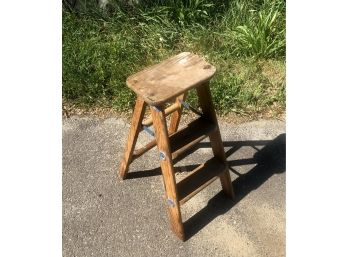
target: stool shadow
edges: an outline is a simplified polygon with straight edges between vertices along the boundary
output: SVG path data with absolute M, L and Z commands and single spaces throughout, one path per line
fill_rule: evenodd
M 266 145 L 262 149 L 255 153 L 253 157 L 249 159 L 235 160 L 228 161 L 228 164 L 232 172 L 237 173 L 231 166 L 236 166 L 248 164 L 258 164 L 245 174 L 236 173 L 239 177 L 232 182 L 236 196 L 234 200 L 227 198 L 222 191 L 209 200 L 206 206 L 191 217 L 184 223 L 186 235 L 186 240 L 188 240 L 218 216 L 227 212 L 252 191 L 257 189 L 273 175 L 277 173 L 281 173 L 285 172 L 286 166 L 286 133 L 278 135 L 274 140 L 266 141 L 238 141 L 224 142 L 224 146 L 233 146 L 226 153 L 227 158 L 229 156 L 243 146 L 249 146 L 253 147 L 261 145 Z M 209 142 L 203 145 L 210 146 Z
M 225 152 L 227 158 L 237 151 L 242 147 L 247 146 L 253 147 L 257 151 L 252 158 L 232 160 L 227 161 L 230 171 L 239 176 L 232 182 L 236 197 L 232 200 L 224 195 L 222 191 L 209 200 L 206 206 L 184 222 L 186 240 L 188 240 L 218 216 L 227 212 L 240 201 L 251 192 L 259 187 L 271 177 L 272 175 L 285 172 L 286 166 L 286 133 L 278 135 L 274 140 L 259 140 L 237 141 L 223 141 L 224 148 L 231 147 Z M 161 169 L 158 167 L 153 169 L 142 171 L 135 171 L 127 174 L 127 179 L 131 179 L 161 175 Z M 186 157 L 198 149 L 211 147 L 210 142 L 201 142 L 183 156 L 172 161 L 175 163 Z M 243 175 L 239 173 L 232 167 L 256 163 L 256 166 Z M 188 165 L 180 167 L 175 167 L 176 171 L 185 170 L 192 170 L 200 165 L 196 165 Z M 265 146 L 260 150 L 255 146 Z
M 161 172 L 161 168 L 160 167 L 156 167 L 156 168 L 145 170 L 128 172 L 126 175 L 126 179 L 134 179 L 147 177 L 158 176 L 162 174 Z M 192 148 L 188 151 L 183 154 L 179 157 L 173 160 L 173 164 L 175 164 L 186 157 L 194 152 L 198 149 L 202 147 L 198 144 Z M 200 165 L 198 164 L 194 164 L 190 165 L 180 166 L 174 167 L 176 173 L 184 171 L 190 171 L 194 169 Z

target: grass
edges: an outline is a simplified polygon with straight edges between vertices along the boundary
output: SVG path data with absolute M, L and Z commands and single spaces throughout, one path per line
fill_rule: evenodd
M 103 12 L 95 8 L 79 8 L 79 12 L 63 10 L 63 100 L 83 107 L 100 106 L 114 108 L 119 111 L 127 111 L 133 108 L 135 96 L 125 85 L 126 78 L 133 73 L 183 51 L 190 51 L 202 56 L 217 68 L 217 72 L 211 82 L 211 88 L 214 102 L 219 113 L 226 114 L 233 112 L 243 114 L 260 113 L 271 109 L 283 111 L 285 107 L 285 2 L 280 0 L 224 1 L 191 0 L 181 1 L 168 0 L 146 1 L 142 0 L 141 4 L 129 5 L 114 1 Z M 190 94 L 188 101 L 195 105 L 196 101 L 194 94 Z

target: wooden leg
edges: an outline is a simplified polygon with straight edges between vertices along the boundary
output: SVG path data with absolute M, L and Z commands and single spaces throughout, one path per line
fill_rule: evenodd
M 223 145 L 220 133 L 218 126 L 217 129 L 209 136 L 212 147 L 213 152 L 215 157 L 217 157 L 222 161 L 226 162 L 226 159 Z M 234 198 L 235 197 L 230 175 L 228 168 L 226 168 L 225 172 L 223 172 L 220 176 L 220 180 L 224 193 L 228 196 L 232 198 Z
M 213 152 L 215 157 L 219 158 L 221 161 L 226 163 L 226 158 L 222 141 L 220 132 L 216 115 L 214 107 L 211 96 L 209 84 L 207 83 L 198 87 L 197 88 L 197 92 L 201 108 L 204 116 L 212 122 L 216 124 L 217 126 L 216 130 L 209 136 L 212 147 Z M 234 198 L 234 193 L 231 181 L 231 179 L 228 168 L 226 171 L 220 175 L 220 181 L 224 192 L 228 197 Z
M 136 104 L 134 110 L 130 128 L 124 152 L 124 156 L 121 162 L 119 170 L 119 174 L 120 178 L 124 179 L 126 176 L 129 166 L 132 161 L 132 157 L 133 153 L 139 133 L 141 130 L 142 121 L 144 116 L 146 105 L 144 101 L 141 97 L 137 97 Z
M 168 207 L 168 212 L 171 224 L 172 231 L 182 240 L 186 239 L 185 238 L 184 231 L 181 214 L 180 207 L 177 197 L 177 191 L 173 164 L 172 160 L 168 134 L 164 111 L 162 107 L 151 107 L 151 110 L 157 145 L 160 155 L 160 162 L 166 194 L 167 205 Z
M 177 97 L 175 103 L 179 105 L 180 105 L 181 108 L 173 113 L 171 116 L 171 119 L 169 129 L 169 134 L 171 134 L 177 131 L 178 129 L 179 124 L 182 112 L 182 106 L 181 101 L 184 101 L 186 96 L 186 93 Z

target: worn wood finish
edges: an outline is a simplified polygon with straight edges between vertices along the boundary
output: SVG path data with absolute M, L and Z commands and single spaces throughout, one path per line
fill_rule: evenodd
M 172 113 L 171 119 L 168 131 L 170 135 L 176 132 L 177 132 L 182 112 L 182 106 L 181 101 L 185 101 L 186 93 L 177 97 L 175 103 L 165 109 L 165 114 L 166 116 Z M 147 144 L 141 148 L 137 149 L 134 150 L 133 156 L 133 160 L 141 156 L 148 151 L 153 148 L 156 144 L 156 140 L 154 139 Z M 148 126 L 152 125 L 153 121 L 152 122 L 152 117 L 149 118 L 142 122 L 143 125 Z
M 197 88 L 197 92 L 200 105 L 203 113 L 203 117 L 214 123 L 217 127 L 209 136 L 214 156 L 221 160 L 222 162 L 226 163 L 226 158 L 223 145 L 216 115 L 210 92 L 209 83 L 204 83 L 203 85 Z M 228 197 L 234 198 L 234 193 L 233 189 L 230 174 L 227 168 L 220 176 L 220 181 L 224 192 Z
M 152 140 L 144 146 L 138 149 L 134 150 L 132 160 L 136 160 L 134 159 L 138 158 L 148 151 L 151 150 L 155 145 L 156 147 L 156 139 L 154 139 Z
M 205 61 L 197 55 L 187 52 L 183 52 L 164 61 L 128 77 L 127 84 L 136 94 L 144 98 L 145 101 L 150 105 L 160 105 L 182 94 L 192 88 L 211 78 L 214 74 L 216 70 L 215 67 Z
M 190 199 L 199 192 L 209 185 L 215 180 L 217 179 L 219 175 L 223 173 L 227 168 L 226 163 L 221 162 L 220 160 L 214 157 L 206 162 L 207 163 L 202 164 L 192 171 L 192 173 L 186 177 L 181 181 L 177 184 L 178 196 L 179 201 L 181 205 Z
M 234 197 L 232 185 L 217 119 L 211 97 L 209 86 L 209 79 L 215 74 L 215 68 L 196 55 L 184 52 L 154 66 L 148 68 L 127 78 L 127 84 L 138 96 L 126 145 L 124 156 L 121 162 L 119 174 L 122 179 L 126 176 L 130 163 L 157 145 L 165 190 L 168 213 L 172 230 L 181 240 L 185 240 L 185 236 L 180 207 L 183 204 L 219 177 L 224 192 L 230 197 Z M 175 172 L 173 164 L 173 159 L 186 152 L 199 142 L 209 136 L 214 157 L 195 169 L 185 178 L 176 185 Z M 196 86 L 199 101 L 202 111 L 202 116 L 177 132 L 182 112 L 182 102 L 185 98 L 188 90 Z M 142 125 L 149 126 L 153 124 L 155 135 L 155 139 L 151 141 L 141 148 L 134 150 L 139 132 L 143 129 Z M 151 117 L 143 121 L 146 104 L 150 104 Z M 168 114 L 172 115 L 168 129 L 165 118 Z M 170 101 L 175 103 L 165 109 L 163 105 Z
M 179 124 L 182 111 L 182 105 L 180 101 L 185 99 L 185 93 L 177 98 L 175 103 L 165 109 L 165 114 L 166 116 L 172 113 L 173 113 L 171 119 L 170 125 L 168 131 L 169 129 L 169 135 L 170 135 L 177 131 Z M 141 156 L 148 151 L 153 148 L 156 144 L 156 140 L 154 139 L 147 144 L 141 148 L 137 149 L 134 150 L 133 156 L 133 160 Z M 149 118 L 142 122 L 142 125 L 149 126 L 153 124 L 153 121 L 151 116 L 150 118 Z
M 214 155 L 215 156 L 222 160 L 224 159 L 226 163 L 226 159 L 224 150 L 223 146 L 219 129 L 218 129 L 211 133 L 209 137 L 211 142 L 212 148 Z M 227 167 L 226 167 L 225 171 L 220 175 L 220 180 L 222 187 L 223 190 L 226 195 L 232 198 L 236 197 L 235 196 L 233 188 L 229 171 Z
M 173 231 L 181 240 L 185 239 L 184 229 L 181 215 L 180 206 L 177 197 L 177 192 L 174 169 L 172 160 L 168 134 L 164 111 L 163 108 L 159 107 L 156 109 L 151 106 L 151 111 L 155 130 L 155 134 L 157 142 L 157 147 L 160 152 L 164 153 L 165 157 L 164 159 L 160 160 L 161 167 L 166 194 L 166 198 L 171 227 Z
M 169 137 L 172 153 L 173 160 L 193 147 L 198 143 L 207 137 L 216 128 L 215 124 L 206 120 L 202 118 L 198 118 L 186 126 L 170 136 L 170 139 Z
M 165 110 L 165 115 L 167 116 L 172 113 L 174 112 L 174 113 L 181 109 L 182 108 L 180 103 L 177 102 L 171 105 L 167 108 Z M 153 124 L 152 117 L 149 117 L 149 118 L 143 121 L 142 124 L 143 125 L 147 126 L 151 126 Z M 172 115 L 174 115 L 173 113 Z
M 210 122 L 203 118 L 198 118 L 184 127 L 178 131 L 171 134 L 169 134 L 169 140 L 171 148 L 172 154 L 172 159 L 174 159 L 188 151 L 198 143 L 204 139 L 209 136 L 209 135 L 217 126 L 211 122 Z M 132 161 L 138 158 L 151 149 L 156 145 L 156 139 L 153 139 L 148 143 L 144 146 L 138 149 L 134 150 Z
M 182 101 L 184 101 L 186 97 L 186 93 L 184 93 L 176 98 L 175 103 L 175 104 L 180 107 L 171 115 L 171 118 L 169 128 L 169 134 L 171 134 L 177 131 L 179 126 L 180 119 L 182 114 Z
M 172 159 L 174 159 L 188 151 L 198 143 L 207 137 L 215 130 L 216 126 L 215 124 L 203 118 L 198 118 L 181 129 L 173 134 L 169 135 L 169 140 L 171 148 L 172 154 Z M 134 160 L 142 155 L 151 149 L 156 145 L 156 138 L 141 148 L 134 150 L 133 156 L 132 160 Z
M 119 174 L 120 178 L 124 179 L 129 168 L 129 166 L 132 161 L 133 152 L 135 147 L 139 132 L 140 132 L 142 128 L 141 126 L 141 122 L 144 116 L 145 111 L 146 107 L 146 103 L 144 101 L 141 97 L 137 97 L 136 104 L 134 110 L 130 128 L 125 148 L 124 155 L 123 159 L 121 161 L 119 170 Z

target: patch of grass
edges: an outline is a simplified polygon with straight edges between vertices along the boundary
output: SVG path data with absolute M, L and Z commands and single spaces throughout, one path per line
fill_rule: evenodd
M 252 56 L 265 58 L 285 55 L 285 28 L 281 25 L 285 23 L 285 17 L 282 12 L 283 8 L 279 8 L 276 4 L 269 7 L 264 7 L 258 12 L 256 17 L 253 17 L 247 21 L 245 25 L 238 25 L 232 34 L 234 36 L 236 43 L 235 51 L 240 56 Z
M 285 4 L 282 0 L 222 1 L 195 0 L 169 1 L 157 0 L 155 1 L 143 1 L 131 6 L 119 1 L 112 1 L 105 12 L 99 10 L 76 12 L 63 11 L 63 99 L 80 106 L 94 106 L 113 107 L 120 111 L 130 110 L 134 106 L 135 95 L 126 87 L 125 80 L 131 74 L 183 51 L 190 51 L 202 56 L 218 69 L 211 82 L 211 89 L 215 105 L 220 115 L 232 112 L 245 114 L 261 112 L 274 106 L 285 109 Z M 188 100 L 193 104 L 197 103 L 194 94 L 190 94 Z

